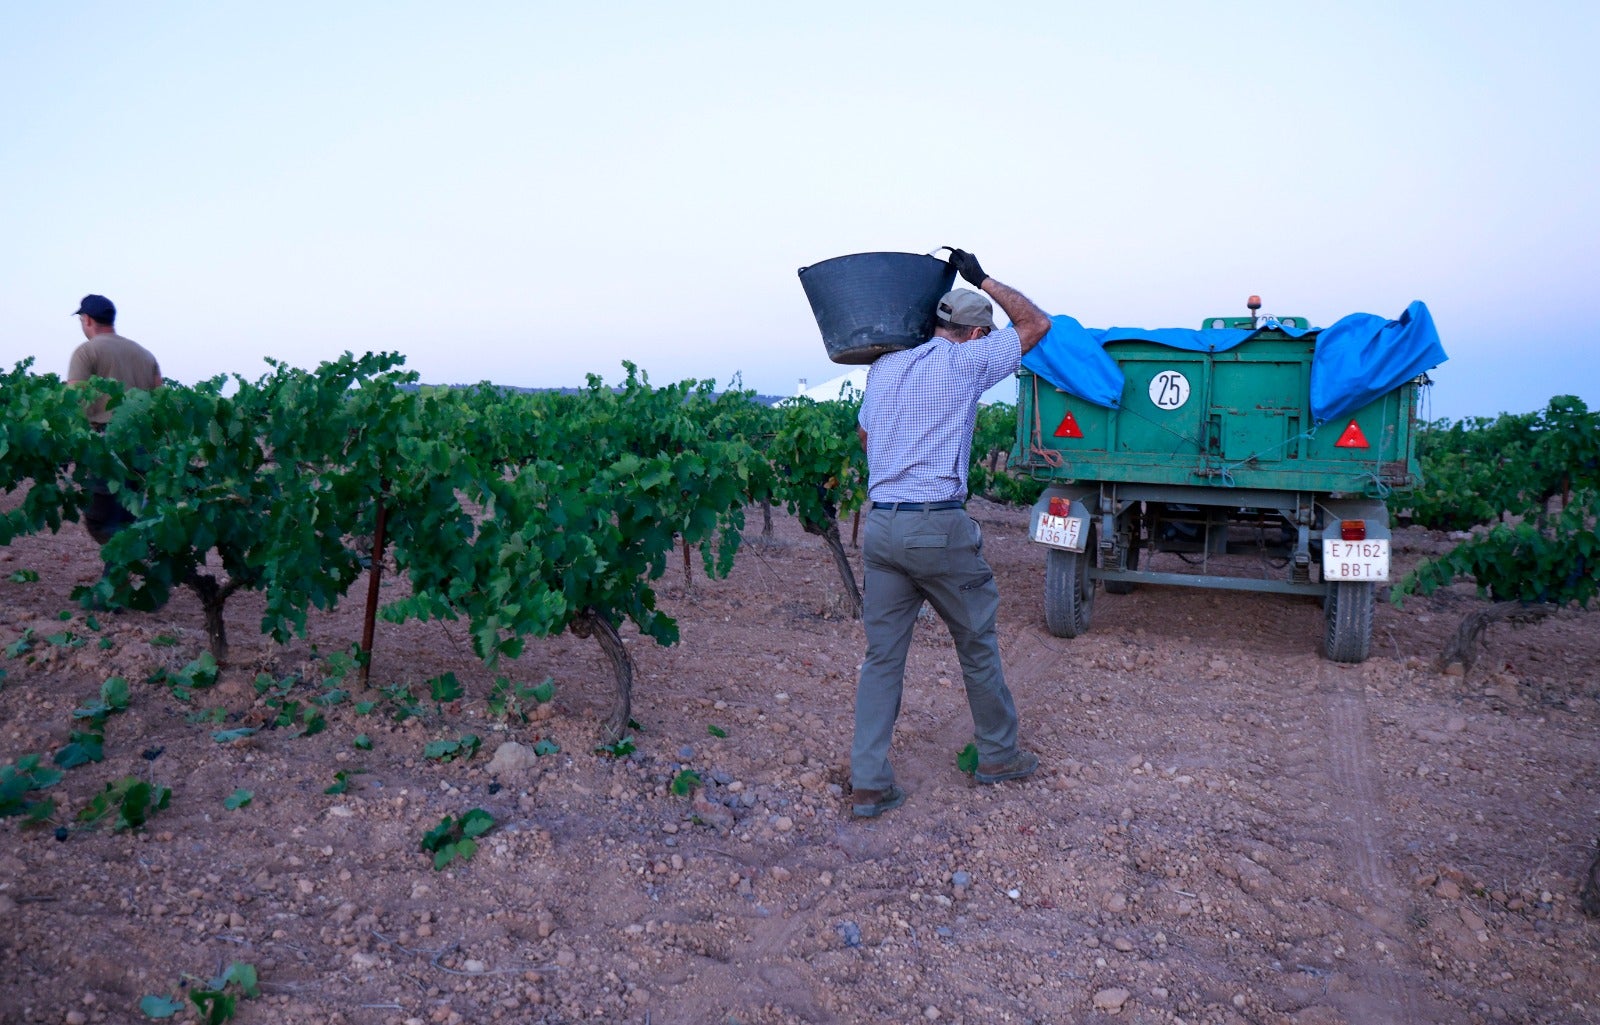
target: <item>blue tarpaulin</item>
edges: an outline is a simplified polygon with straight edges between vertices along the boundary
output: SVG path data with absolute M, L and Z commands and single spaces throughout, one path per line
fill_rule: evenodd
M 1113 341 L 1140 340 L 1194 352 L 1221 352 L 1234 348 L 1270 326 L 1293 337 L 1317 334 L 1310 375 L 1310 403 L 1313 422 L 1319 424 L 1348 414 L 1447 360 L 1427 306 L 1414 300 L 1395 322 L 1370 314 L 1351 314 L 1324 329 L 1301 329 L 1271 324 L 1259 329 L 1153 329 L 1131 328 L 1085 329 L 1072 316 L 1053 316 L 1051 331 L 1022 359 L 1023 366 L 1067 393 L 1103 407 L 1118 408 L 1124 388 L 1124 373 L 1103 347 Z

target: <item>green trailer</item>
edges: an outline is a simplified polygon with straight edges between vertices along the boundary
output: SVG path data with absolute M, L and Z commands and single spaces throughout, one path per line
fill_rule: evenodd
M 1415 450 L 1416 403 L 1421 377 L 1336 420 L 1313 426 L 1308 395 L 1317 334 L 1281 331 L 1308 328 L 1305 319 L 1288 317 L 1265 320 L 1265 327 L 1227 351 L 1192 351 L 1141 340 L 1108 341 L 1104 347 L 1126 377 L 1119 408 L 1097 406 L 1067 393 L 1024 369 L 1019 375 L 1018 442 L 1011 464 L 1050 482 L 1031 512 L 1030 537 L 1046 550 L 1045 619 L 1051 634 L 1071 639 L 1089 629 L 1097 585 L 1114 594 L 1153 584 L 1302 595 L 1322 598 L 1325 612 L 1324 655 L 1339 662 L 1362 662 L 1369 654 L 1376 584 L 1389 580 L 1391 532 L 1385 497 L 1413 486 L 1419 471 Z M 1261 328 L 1255 316 L 1209 318 L 1202 329 Z M 1151 566 L 1155 553 L 1175 553 L 1159 570 Z M 1254 560 L 1220 558 L 1253 554 Z

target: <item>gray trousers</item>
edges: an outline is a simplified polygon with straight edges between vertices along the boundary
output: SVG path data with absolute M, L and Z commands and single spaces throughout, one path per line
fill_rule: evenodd
M 906 660 L 916 618 L 925 599 L 948 626 L 960 660 L 980 761 L 987 764 L 1005 761 L 1017 753 L 1017 713 L 1003 674 L 996 632 L 999 595 L 991 568 L 981 554 L 982 542 L 980 527 L 961 509 L 926 511 L 870 509 L 866 518 L 864 617 L 867 651 L 858 682 L 851 764 L 853 788 L 882 790 L 895 781 L 888 757 L 895 723 L 900 709 Z

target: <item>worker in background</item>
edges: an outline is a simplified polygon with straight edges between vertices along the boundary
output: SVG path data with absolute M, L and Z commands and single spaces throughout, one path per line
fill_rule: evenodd
M 991 568 L 983 557 L 981 530 L 965 510 L 968 464 L 979 395 L 1017 371 L 1022 358 L 1050 329 L 1049 316 L 1022 294 L 987 275 L 973 255 L 954 249 L 949 261 L 964 279 L 998 302 L 1013 324 L 996 331 L 990 300 L 978 292 L 955 288 L 938 302 L 933 338 L 918 347 L 881 356 L 871 365 L 859 418 L 860 437 L 868 456 L 870 509 L 866 518 L 864 620 L 868 648 L 858 682 L 851 763 L 852 815 L 869 819 L 901 805 L 906 795 L 896 782 L 888 755 L 900 706 L 908 648 L 919 609 L 926 600 L 947 624 L 960 659 L 979 758 L 975 779 L 984 785 L 1025 778 L 1038 769 L 1038 755 L 1018 747 L 1018 716 L 1002 670 L 996 630 L 999 595 Z
M 149 390 L 160 387 L 163 381 L 157 359 L 140 344 L 117 333 L 115 329 L 116 308 L 110 300 L 101 295 L 91 294 L 83 297 L 76 312 L 85 340 L 73 353 L 70 360 L 67 381 L 71 385 L 83 387 L 95 376 L 120 381 L 125 387 Z M 84 514 L 85 527 L 98 544 L 103 545 L 133 518 L 101 480 L 90 481 L 90 502 Z M 104 431 L 111 417 L 105 397 L 100 396 L 87 403 L 86 416 L 96 431 Z

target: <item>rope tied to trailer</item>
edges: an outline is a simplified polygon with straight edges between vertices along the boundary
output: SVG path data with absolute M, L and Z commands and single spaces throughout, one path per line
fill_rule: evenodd
M 1231 487 L 1236 486 L 1232 477 L 1231 471 L 1242 467 L 1264 455 L 1271 454 L 1288 447 L 1302 440 L 1309 441 L 1314 440 L 1318 428 L 1314 426 L 1308 430 L 1287 439 L 1278 445 L 1257 451 L 1238 461 L 1221 465 L 1217 468 L 1224 486 Z
M 1392 489 L 1383 480 L 1381 476 L 1382 464 L 1382 448 L 1387 432 L 1387 401 L 1382 401 L 1380 405 L 1380 413 L 1378 437 L 1378 443 L 1371 469 L 1367 471 L 1367 475 L 1376 486 L 1375 496 L 1386 501 L 1392 493 Z
M 1029 452 L 1042 458 L 1047 465 L 1053 468 L 1061 468 L 1064 464 L 1064 458 L 1059 451 L 1045 446 L 1042 433 L 1038 389 L 1038 376 L 1034 375 L 1032 384 L 1033 392 L 1033 436 L 1030 441 Z

